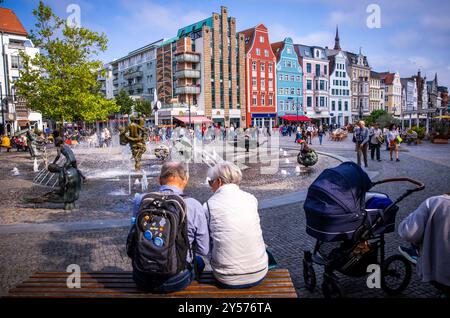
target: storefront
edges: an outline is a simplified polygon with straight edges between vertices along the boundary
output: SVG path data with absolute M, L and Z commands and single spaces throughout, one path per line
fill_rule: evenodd
M 276 124 L 276 113 L 270 113 L 266 114 L 251 114 L 252 124 L 255 127 L 269 127 L 271 130 Z

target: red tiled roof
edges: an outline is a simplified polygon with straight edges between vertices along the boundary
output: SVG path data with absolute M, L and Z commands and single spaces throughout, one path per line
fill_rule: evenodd
M 27 36 L 28 34 L 16 14 L 10 9 L 4 8 L 0 8 L 0 31 L 13 34 Z
M 394 73 L 385 72 L 378 75 L 380 75 L 380 79 L 384 80 L 384 83 L 388 85 L 394 84 L 393 83 L 395 75 Z
M 271 46 L 273 52 L 276 57 L 277 61 L 281 60 L 280 59 L 280 56 L 284 46 L 284 42 L 283 41 L 279 41 L 281 42 L 272 43 Z

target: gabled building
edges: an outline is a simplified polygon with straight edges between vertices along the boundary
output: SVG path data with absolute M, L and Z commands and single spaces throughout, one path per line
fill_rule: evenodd
M 384 73 L 380 73 L 380 80 L 382 85 L 384 85 L 385 95 L 385 109 L 392 114 L 397 117 L 401 117 L 401 105 L 402 99 L 401 95 L 402 87 L 400 79 L 400 75 L 398 72 L 394 73 L 386 72 L 382 72 Z
M 39 53 L 39 49 L 34 46 L 21 22 L 17 16 L 12 10 L 0 7 L 0 32 L 1 54 L 0 71 L 0 133 L 12 134 L 16 131 L 32 127 L 42 131 L 44 127 L 41 113 L 33 111 L 27 107 L 27 102 L 16 93 L 14 82 L 20 78 L 20 70 L 22 67 L 22 61 L 20 57 L 20 51 L 32 57 Z
M 277 60 L 270 44 L 268 30 L 264 24 L 260 24 L 255 27 L 239 32 L 244 38 L 245 42 L 245 73 L 247 104 L 247 126 L 267 127 L 271 128 L 275 126 L 277 121 L 276 117 L 277 113 L 277 85 L 276 81 L 277 75 L 276 68 Z
M 370 114 L 369 104 L 370 92 L 370 73 L 371 69 L 369 65 L 367 57 L 363 55 L 361 51 L 357 54 L 346 51 L 348 62 L 348 68 L 352 82 L 352 86 L 351 90 L 352 94 L 352 115 L 354 120 L 361 118 Z
M 412 125 L 413 118 L 415 119 L 417 115 L 418 107 L 418 95 L 417 86 L 415 78 L 401 78 L 402 92 L 402 121 L 407 118 L 409 121 L 409 129 Z
M 336 33 L 334 49 L 326 51 L 329 61 L 330 77 L 329 82 L 330 86 L 329 91 L 329 111 L 330 117 L 329 124 L 335 124 L 339 126 L 345 126 L 352 123 L 351 100 L 351 79 L 347 69 L 348 62 L 346 54 L 341 49 L 338 29 L 336 29 Z
M 306 116 L 319 122 L 324 123 L 328 121 L 330 116 L 328 105 L 329 105 L 329 62 L 326 51 L 324 48 L 316 46 L 308 46 L 299 44 L 295 44 L 295 48 L 303 68 L 303 103 Z
M 369 109 L 370 113 L 374 111 L 375 110 L 384 110 L 384 86 L 382 89 L 381 84 L 380 74 L 374 71 L 370 71 L 370 86 L 369 90 L 370 94 L 369 101 Z
M 303 70 L 295 49 L 291 38 L 287 38 L 283 41 L 272 44 L 272 50 L 275 55 L 277 60 L 276 69 L 276 92 L 278 123 L 286 123 L 286 118 L 291 121 L 292 116 L 300 116 L 304 114 L 303 109 Z

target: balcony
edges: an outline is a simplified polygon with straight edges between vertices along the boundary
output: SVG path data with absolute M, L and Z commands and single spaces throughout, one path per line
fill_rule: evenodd
M 175 92 L 176 92 L 177 96 L 179 94 L 200 94 L 200 87 L 194 86 L 183 86 L 181 87 L 177 87 Z
M 200 55 L 193 53 L 182 53 L 176 56 L 176 62 L 184 62 L 199 63 L 200 61 Z
M 143 71 L 135 71 L 127 73 L 126 73 L 123 75 L 124 79 L 128 80 L 129 79 L 135 78 L 139 78 L 143 77 Z
M 131 90 L 143 90 L 143 84 L 141 83 L 135 83 L 137 84 L 132 84 L 128 86 L 128 89 Z
M 182 70 L 178 71 L 175 73 L 175 77 L 178 79 L 179 78 L 193 78 L 197 79 L 200 78 L 200 71 L 198 70 L 189 69 L 187 70 Z

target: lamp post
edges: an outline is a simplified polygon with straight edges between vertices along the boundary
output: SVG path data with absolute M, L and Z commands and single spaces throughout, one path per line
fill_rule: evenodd
M 190 97 L 188 97 L 188 104 L 189 120 L 189 131 L 190 133 L 191 125 L 191 108 Z

